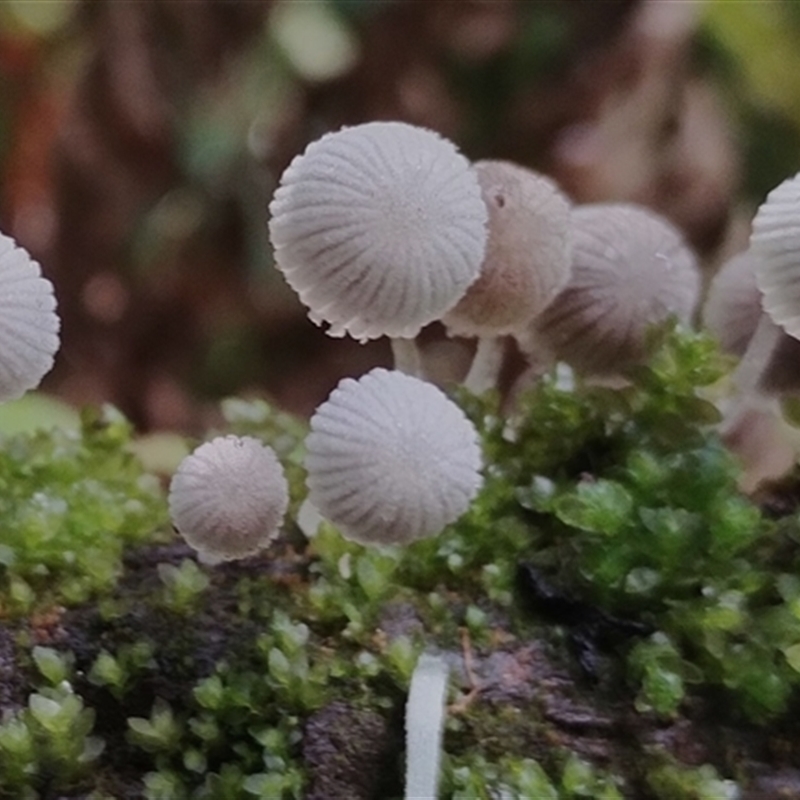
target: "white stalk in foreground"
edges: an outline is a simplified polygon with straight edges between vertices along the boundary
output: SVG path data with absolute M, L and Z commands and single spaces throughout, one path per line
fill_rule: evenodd
M 426 654 L 421 654 L 412 676 L 406 710 L 406 800 L 435 800 L 438 796 L 438 789 L 448 675 L 448 668 L 443 657 Z

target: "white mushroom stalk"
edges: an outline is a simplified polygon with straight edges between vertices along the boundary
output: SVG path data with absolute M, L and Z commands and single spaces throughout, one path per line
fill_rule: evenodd
M 397 122 L 372 122 L 327 134 L 313 143 L 286 168 L 270 206 L 271 217 L 269 228 L 277 266 L 308 309 L 310 318 L 317 324 L 327 323 L 330 336 L 349 335 L 361 341 L 385 336 L 412 340 L 426 324 L 438 319 L 455 304 L 479 275 L 487 240 L 486 224 L 488 215 L 475 174 L 455 146 L 432 131 Z M 406 361 L 409 348 L 398 348 L 398 355 Z
M 405 800 L 435 800 L 438 796 L 442 743 L 444 728 L 448 670 L 445 660 L 441 657 L 423 653 L 418 660 L 412 676 L 406 710 L 406 765 Z
M 475 359 L 464 383 L 471 391 L 480 392 L 495 386 L 502 363 L 503 341 L 500 337 L 523 331 L 546 307 L 566 284 L 571 273 L 571 234 L 569 202 L 553 181 L 526 168 L 504 161 L 477 161 L 474 166 L 489 213 L 489 240 L 480 276 L 454 308 L 445 315 L 443 321 L 451 335 L 479 337 Z
M 168 500 L 170 515 L 175 526 L 188 544 L 210 561 L 238 559 L 254 554 L 265 547 L 277 536 L 288 505 L 288 486 L 281 466 L 273 450 L 254 438 L 229 435 L 216 438 L 200 446 L 182 461 L 171 482 Z
M 677 229 L 666 220 L 645 208 L 631 204 L 588 204 L 573 210 L 573 272 L 567 286 L 535 321 L 527 341 L 522 341 L 523 348 L 537 360 L 564 360 L 578 372 L 589 375 L 612 376 L 647 357 L 651 348 L 651 330 L 671 318 L 689 323 L 698 299 L 700 284 L 696 258 Z
M 56 302 L 52 284 L 42 276 L 39 264 L 32 259 L 25 250 L 17 246 L 12 238 L 0 234 L 0 402 L 17 399 L 27 391 L 36 387 L 51 368 L 60 343 L 59 336 L 60 321 L 56 311 Z
M 364 544 L 404 544 L 438 533 L 466 511 L 482 484 L 482 459 L 476 430 L 459 407 L 435 386 L 403 373 L 377 368 L 357 380 L 345 378 L 312 416 L 305 465 L 308 472 L 309 501 L 348 538 Z

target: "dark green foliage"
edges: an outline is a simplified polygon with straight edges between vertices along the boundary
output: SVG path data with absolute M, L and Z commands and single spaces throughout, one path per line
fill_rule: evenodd
M 675 711 L 685 696 L 687 684 L 722 687 L 738 697 L 730 708 L 758 720 L 782 712 L 800 673 L 791 664 L 792 646 L 800 637 L 800 624 L 789 606 L 794 584 L 771 563 L 779 550 L 788 551 L 790 568 L 797 556 L 789 538 L 797 533 L 797 520 L 785 520 L 780 534 L 755 505 L 737 492 L 737 465 L 720 443 L 712 424 L 717 418 L 716 409 L 698 393 L 723 375 L 725 365 L 704 336 L 676 331 L 648 367 L 638 369 L 633 384 L 620 390 L 591 387 L 560 388 L 556 379 L 547 380 L 524 400 L 523 421 L 512 434 L 491 416 L 487 428 L 491 451 L 503 479 L 513 484 L 521 506 L 537 513 L 531 545 L 518 555 L 549 568 L 552 575 L 579 595 L 613 612 L 633 615 L 652 624 L 658 632 L 632 649 L 630 679 L 639 692 L 638 705 L 667 715 Z

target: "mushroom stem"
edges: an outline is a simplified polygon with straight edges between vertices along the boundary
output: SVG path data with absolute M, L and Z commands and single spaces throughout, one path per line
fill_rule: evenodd
M 481 394 L 497 386 L 498 381 L 503 362 L 505 347 L 504 337 L 482 337 L 477 340 L 477 347 L 472 362 L 464 381 L 464 387 L 475 394 Z
M 508 391 L 504 401 L 504 406 L 507 413 L 511 414 L 517 407 L 520 397 L 539 382 L 546 373 L 555 368 L 557 360 L 552 350 L 538 333 L 532 324 L 524 333 L 515 336 L 516 343 L 527 361 L 527 366 L 514 379 Z
M 421 379 L 425 379 L 425 373 L 421 351 L 415 339 L 393 337 L 390 339 L 395 369 L 404 373 Z
M 447 664 L 442 657 L 422 653 L 419 658 L 412 676 L 406 710 L 406 775 L 405 800 L 433 800 L 438 797 L 439 776 L 448 674 Z
M 755 332 L 732 378 L 735 394 L 724 414 L 720 427 L 720 435 L 726 445 L 748 462 L 754 462 L 754 456 L 751 452 L 754 439 L 752 435 L 756 426 L 756 419 L 762 419 L 762 429 L 775 406 L 774 402 L 770 403 L 762 385 L 762 380 L 784 332 L 779 326 L 775 324 L 767 313 L 762 313 Z
M 738 397 L 743 398 L 751 395 L 759 389 L 759 382 L 770 361 L 771 356 L 779 342 L 783 332 L 782 328 L 775 324 L 767 313 L 762 313 L 754 334 L 732 378 Z

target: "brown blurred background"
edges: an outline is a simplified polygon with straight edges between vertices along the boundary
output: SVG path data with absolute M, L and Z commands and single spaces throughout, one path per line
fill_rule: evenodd
M 55 3 L 4 0 L 0 10 L 0 228 L 30 250 L 56 285 L 63 323 L 63 347 L 44 388 L 75 404 L 112 401 L 143 430 L 167 428 L 197 432 L 214 420 L 217 398 L 234 393 L 263 395 L 298 413 L 309 414 L 340 377 L 389 361 L 388 346 L 330 339 L 308 322 L 304 311 L 273 266 L 266 231 L 266 207 L 279 175 L 294 155 L 327 130 L 372 119 L 400 119 L 434 128 L 457 143 L 469 158 L 507 158 L 552 174 L 575 201 L 628 199 L 655 207 L 680 225 L 710 269 L 745 243 L 753 207 L 771 187 L 800 168 L 800 3 L 788 2 L 663 0 L 273 0 L 65 0 Z

